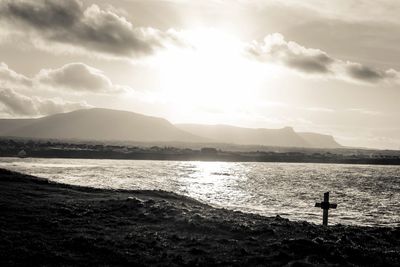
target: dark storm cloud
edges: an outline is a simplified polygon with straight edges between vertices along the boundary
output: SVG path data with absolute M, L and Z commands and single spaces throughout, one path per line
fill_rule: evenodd
M 124 57 L 130 57 L 140 55 L 153 53 L 155 49 L 163 47 L 167 43 L 180 43 L 179 39 L 175 33 L 171 31 L 164 32 L 151 28 L 136 28 L 125 18 L 118 15 L 111 10 L 104 10 L 95 5 L 85 8 L 81 2 L 77 0 L 62 1 L 54 0 L 15 0 L 11 1 L 7 0 L 0 4 L 0 11 L 1 17 L 7 21 L 9 25 L 31 30 L 40 38 L 58 43 L 71 45 L 91 51 L 104 53 L 115 56 Z
M 46 115 L 75 110 L 90 107 L 84 102 L 79 103 L 77 102 L 68 102 L 58 99 L 52 99 L 37 97 L 32 97 L 24 95 L 12 89 L 6 88 L 0 88 L 0 113 L 6 114 L 12 116 L 25 116 L 29 117 L 34 116 Z
M 259 61 L 267 63 L 278 63 L 301 73 L 310 74 L 316 74 L 329 77 L 367 83 L 376 83 L 384 81 L 399 82 L 400 75 L 397 71 L 392 69 L 386 70 L 375 69 L 355 62 L 347 62 L 330 57 L 327 53 L 317 49 L 306 48 L 294 42 L 286 41 L 281 34 L 275 33 L 266 37 L 263 43 L 254 42 L 247 47 L 246 51 L 250 57 Z

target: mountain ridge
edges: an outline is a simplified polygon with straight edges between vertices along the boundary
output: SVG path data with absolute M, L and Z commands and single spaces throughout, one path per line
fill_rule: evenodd
M 285 127 L 278 129 L 254 128 L 250 128 L 226 125 L 222 124 L 211 125 L 191 124 L 175 124 L 177 127 L 190 133 L 195 133 L 200 136 L 221 142 L 233 143 L 243 145 L 281 146 L 288 147 L 322 148 L 338 148 L 342 146 L 336 142 L 332 136 L 315 133 L 296 133 L 292 127 Z
M 66 113 L 60 113 L 34 119 L 0 119 L 0 136 L 5 136 L 29 138 L 68 139 L 116 141 L 161 142 L 168 142 L 172 141 L 194 143 L 229 143 L 243 145 L 280 146 L 284 147 L 325 148 L 338 148 L 342 146 L 336 142 L 332 136 L 313 133 L 296 133 L 292 127 L 285 127 L 280 129 L 246 128 L 228 125 L 173 124 L 163 118 L 149 116 L 133 112 L 100 108 L 78 110 Z
M 16 127 L 11 121 L 5 120 L 0 120 L 0 135 L 5 136 L 21 137 L 40 138 L 99 140 L 110 141 L 141 141 L 145 142 L 152 141 L 174 141 L 178 140 L 187 141 L 205 141 L 204 139 L 178 129 L 165 119 L 149 116 L 127 111 L 94 108 L 92 109 L 85 109 L 64 113 L 60 113 L 36 119 L 24 120 L 19 121 L 22 126 Z M 18 120 L 13 122 L 17 124 Z M 12 126 L 7 129 L 7 126 Z

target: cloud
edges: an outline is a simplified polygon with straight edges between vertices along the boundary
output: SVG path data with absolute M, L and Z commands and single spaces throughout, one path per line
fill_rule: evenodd
M 31 79 L 10 69 L 7 64 L 3 63 L 5 62 L 0 62 L 0 84 L 1 86 L 18 84 L 28 86 L 32 85 L 32 83 Z
M 262 43 L 254 41 L 246 47 L 246 53 L 252 58 L 264 63 L 275 63 L 280 64 L 288 68 L 304 74 L 311 74 L 351 81 L 356 82 L 368 83 L 389 82 L 399 82 L 400 76 L 399 72 L 393 69 L 385 70 L 380 70 L 358 63 L 337 59 L 330 56 L 325 52 L 318 49 L 307 48 L 302 46 L 297 43 L 290 41 L 286 41 L 282 35 L 278 33 L 274 33 L 265 37 Z
M 355 79 L 367 81 L 374 82 L 387 79 L 394 79 L 398 78 L 398 74 L 395 70 L 391 69 L 385 71 L 376 69 L 357 63 L 348 62 L 346 65 L 346 71 L 349 76 Z
M 89 108 L 90 106 L 85 102 L 71 102 L 65 101 L 61 99 L 55 99 L 36 97 L 30 97 L 19 93 L 12 89 L 6 88 L 0 88 L 0 112 L 9 116 L 15 116 L 28 117 L 46 115 L 58 113 L 71 111 L 84 108 Z
M 116 57 L 132 57 L 152 54 L 158 49 L 166 46 L 170 44 L 183 44 L 175 31 L 171 30 L 167 31 L 161 31 L 153 28 L 135 27 L 125 18 L 115 13 L 112 9 L 104 10 L 94 4 L 86 8 L 79 0 L 60 1 L 56 0 L 5 0 L 0 5 L 0 15 L 8 25 L 33 35 L 46 43 L 53 43 L 67 45 L 90 52 L 95 52 Z
M 45 87 L 54 90 L 59 90 L 84 93 L 94 93 L 111 94 L 122 93 L 132 91 L 131 87 L 115 84 L 100 70 L 82 63 L 70 63 L 55 69 L 41 69 L 38 74 L 32 78 L 29 78 L 16 72 L 8 67 L 6 63 L 0 62 L 0 86 L 8 87 L 37 89 Z
M 61 95 L 65 92 L 77 92 L 97 94 L 111 94 L 132 91 L 130 87 L 113 84 L 111 80 L 101 71 L 82 63 L 70 63 L 56 69 L 42 69 L 35 77 L 30 78 L 18 73 L 11 69 L 4 63 L 0 63 L 0 115 L 6 117 L 30 117 L 46 115 L 92 107 L 85 102 L 80 102 L 66 101 L 60 98 L 48 98 L 36 96 L 44 88 L 49 88 L 53 91 Z
M 260 4 L 267 4 L 271 2 L 296 8 L 304 8 L 312 11 L 322 17 L 333 18 L 351 22 L 358 21 L 367 22 L 365 21 L 382 22 L 393 22 L 399 24 L 398 15 L 400 11 L 400 6 L 397 0 L 364 1 L 360 0 L 346 0 L 326 1 L 312 0 L 307 1 L 289 0 L 285 1 L 273 0 L 264 1 L 258 0 Z
M 320 50 L 316 49 L 307 49 L 294 42 L 287 42 L 282 35 L 278 33 L 274 33 L 265 37 L 263 45 L 256 42 L 254 42 L 248 46 L 247 50 L 252 56 L 261 61 L 280 63 L 294 69 L 307 73 L 325 73 L 329 72 L 329 67 L 334 61 L 334 59 L 330 58 L 327 54 Z
M 351 112 L 355 112 L 361 114 L 371 116 L 369 115 L 378 116 L 383 114 L 383 113 L 379 111 L 370 110 L 361 108 L 349 108 L 351 109 L 346 109 Z
M 327 113 L 334 113 L 335 111 L 334 109 L 321 107 L 307 107 L 309 108 L 304 108 L 304 110 L 314 112 L 318 112 L 318 113 L 322 112 Z
M 42 69 L 35 78 L 40 83 L 51 87 L 55 89 L 61 87 L 68 90 L 85 92 L 84 91 L 90 92 L 107 93 L 114 93 L 122 91 L 123 87 L 118 85 L 114 85 L 110 79 L 99 70 L 82 63 L 70 63 L 56 69 Z

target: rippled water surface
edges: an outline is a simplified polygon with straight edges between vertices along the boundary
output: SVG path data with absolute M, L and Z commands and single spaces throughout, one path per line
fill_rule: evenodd
M 77 159 L 36 159 L 0 158 L 0 167 L 48 178 L 58 182 L 103 188 L 136 189 L 160 189 L 186 195 L 215 206 L 272 216 L 279 214 L 292 220 L 304 220 L 320 223 L 322 219 L 322 210 L 314 207 L 315 202 L 320 202 L 324 191 L 331 191 L 331 201 L 338 203 L 338 208 L 330 211 L 330 223 L 336 223 L 365 225 L 400 226 L 400 167 L 394 166 L 346 165 L 328 164 L 259 163 L 194 162 L 168 161 L 99 160 Z

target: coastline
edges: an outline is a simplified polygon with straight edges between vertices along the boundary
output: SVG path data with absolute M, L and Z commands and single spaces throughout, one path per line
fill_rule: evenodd
M 238 150 L 239 146 L 232 150 L 235 147 L 218 147 L 218 144 L 198 144 L 197 147 L 190 147 L 189 144 L 164 144 L 152 143 L 130 144 L 110 144 L 98 142 L 80 143 L 75 143 L 72 141 L 68 141 L 17 139 L 5 139 L 0 138 L 0 157 L 58 158 L 97 159 L 153 160 L 174 161 L 207 161 L 230 162 L 251 162 L 316 163 L 339 164 L 382 165 L 400 165 L 400 151 L 385 151 L 344 148 L 328 149 L 306 148 L 272 147 L 253 146 L 247 147 L 245 146 Z
M 0 169 L 0 266 L 28 265 L 76 265 L 80 266 L 97 265 L 139 265 L 152 266 L 212 265 L 245 266 L 269 265 L 273 266 L 292 265 L 306 266 L 313 265 L 351 265 L 362 266 L 366 265 L 395 266 L 400 265 L 400 228 L 368 227 L 338 225 L 326 227 L 305 222 L 293 222 L 281 217 L 267 217 L 212 207 L 187 197 L 163 191 L 135 191 L 99 189 L 54 183 L 44 179 Z
M 173 154 L 141 153 L 132 155 L 114 154 L 116 155 L 106 156 L 98 154 L 89 153 L 85 154 L 80 152 L 76 153 L 58 153 L 52 154 L 33 153 L 21 158 L 52 158 L 73 159 L 98 159 L 121 160 L 146 160 L 169 161 L 193 161 L 216 162 L 255 162 L 278 163 L 300 163 L 323 164 L 336 164 L 359 165 L 371 165 L 394 166 L 400 166 L 400 159 L 367 159 L 363 158 L 359 159 L 345 159 L 341 160 L 333 159 L 313 159 L 305 157 L 297 157 L 293 158 L 287 157 L 282 158 L 278 157 L 267 158 L 248 156 L 217 156 L 201 155 Z M 7 154 L 1 155 L 0 158 L 20 158 L 15 154 Z

